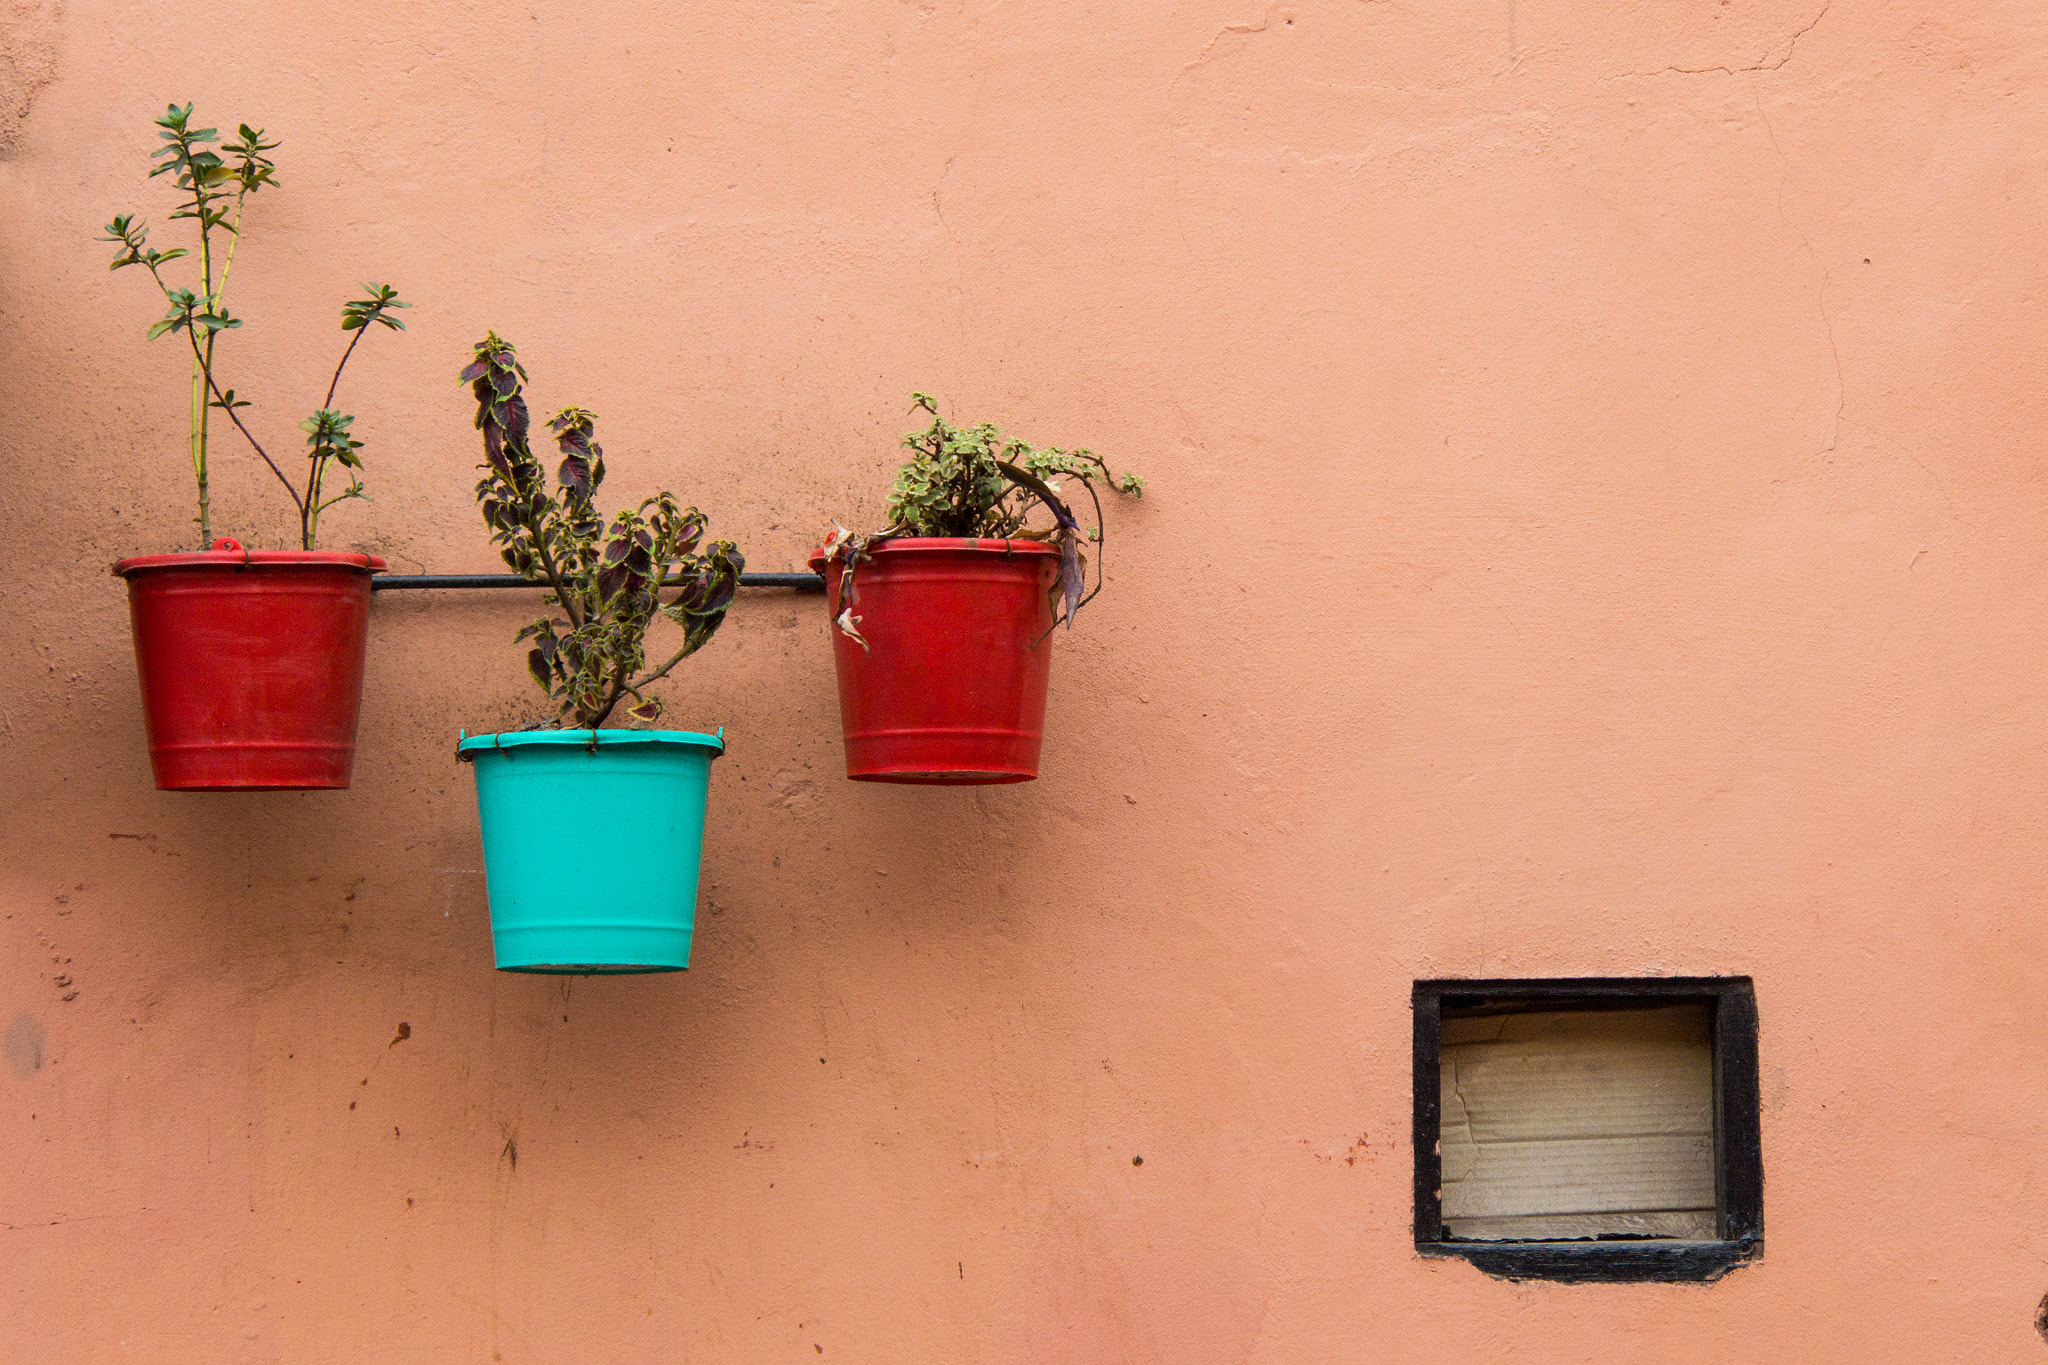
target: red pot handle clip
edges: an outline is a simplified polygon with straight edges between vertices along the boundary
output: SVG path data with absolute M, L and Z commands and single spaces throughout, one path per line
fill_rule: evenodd
M 239 553 L 243 556 L 242 567 L 249 567 L 252 562 L 252 558 L 248 550 L 237 540 L 226 536 L 215 541 L 210 549 L 215 552 Z

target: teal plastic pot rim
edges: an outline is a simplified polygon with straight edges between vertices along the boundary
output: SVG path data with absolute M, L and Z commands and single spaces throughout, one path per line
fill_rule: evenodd
M 708 749 L 713 759 L 725 753 L 721 727 L 716 735 L 682 731 L 611 729 L 501 732 L 471 736 L 459 731 L 457 759 L 472 760 L 479 751 L 555 746 L 615 748 L 643 745 L 678 745 Z

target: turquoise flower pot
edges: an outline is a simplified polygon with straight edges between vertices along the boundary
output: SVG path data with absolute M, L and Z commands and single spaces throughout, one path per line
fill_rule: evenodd
M 585 730 L 520 732 L 465 737 L 458 744 L 458 758 L 471 762 L 476 784 L 496 965 L 500 970 L 571 974 L 641 973 L 686 969 L 689 961 L 711 761 L 725 751 L 721 737 L 679 731 Z

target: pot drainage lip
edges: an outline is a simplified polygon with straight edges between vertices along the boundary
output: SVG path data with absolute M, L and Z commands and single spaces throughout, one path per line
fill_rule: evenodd
M 505 966 L 499 970 L 535 974 L 588 975 L 623 974 L 648 974 L 679 971 L 686 971 L 688 967 L 671 964 L 623 963 L 536 963 Z
M 1033 780 L 1035 775 L 1011 770 L 927 770 L 915 771 L 893 770 L 885 772 L 850 774 L 853 780 L 912 784 L 981 785 L 1011 783 Z

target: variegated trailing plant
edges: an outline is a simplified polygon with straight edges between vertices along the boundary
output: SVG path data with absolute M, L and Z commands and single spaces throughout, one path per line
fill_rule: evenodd
M 162 252 L 150 247 L 148 226 L 130 213 L 114 217 L 99 240 L 118 244 L 110 270 L 140 264 L 148 270 L 169 305 L 166 314 L 149 328 L 148 337 L 184 333 L 192 351 L 189 447 L 196 480 L 201 548 L 213 543 L 208 458 L 210 411 L 222 409 L 287 491 L 299 515 L 301 549 L 315 550 L 320 513 L 337 502 L 365 496 L 360 474 L 362 442 L 349 433 L 355 418 L 332 407 L 341 376 L 359 341 L 371 324 L 404 331 L 393 310 L 410 308 L 388 284 L 365 284 L 363 297 L 343 304 L 341 328 L 353 334 L 334 372 L 321 407 L 299 425 L 306 433 L 309 465 L 303 486 L 295 485 L 264 450 L 239 413 L 251 404 L 218 385 L 213 364 L 218 334 L 243 326 L 223 301 L 240 236 L 246 198 L 276 183 L 273 164 L 264 154 L 280 145 L 244 123 L 233 141 L 219 141 L 217 129 L 191 127 L 192 104 L 172 105 L 156 122 L 161 140 L 149 178 L 170 174 L 183 197 L 171 220 L 191 220 L 197 225 L 198 289 L 172 286 L 161 267 L 193 253 L 184 247 Z M 350 486 L 330 496 L 324 479 L 336 463 L 350 471 Z
M 561 454 L 554 492 L 528 442 L 530 415 L 521 389 L 527 377 L 512 345 L 492 332 L 474 346 L 474 360 L 460 374 L 476 397 L 485 458 L 475 493 L 484 519 L 507 564 L 521 576 L 550 590 L 545 602 L 563 614 L 545 616 L 520 630 L 516 642 L 530 641 L 528 671 L 556 706 L 559 727 L 597 730 L 623 701 L 634 719 L 652 723 L 663 707 L 646 689 L 703 646 L 718 629 L 735 595 L 745 558 L 731 541 L 714 541 L 699 547 L 708 519 L 664 490 L 606 521 L 592 501 L 606 474 L 601 446 L 594 440 L 596 415 L 580 408 L 564 408 L 547 423 Z M 682 628 L 682 646 L 657 668 L 646 667 L 644 638 L 657 615 Z
M 1141 497 L 1145 482 L 1135 474 L 1115 475 L 1105 461 L 1088 450 L 1037 446 L 1006 436 L 992 423 L 957 428 L 942 416 L 931 394 L 912 393 L 913 410 L 929 414 L 931 425 L 902 438 L 912 457 L 900 467 L 887 504 L 888 522 L 882 531 L 867 536 L 837 526 L 825 545 L 826 556 L 844 561 L 843 608 L 835 624 L 844 634 L 867 648 L 855 615 L 857 570 L 875 547 L 902 537 L 943 537 L 1054 541 L 1060 552 L 1060 573 L 1054 595 L 1054 622 L 1070 625 L 1078 610 L 1100 592 L 1102 581 L 1099 548 L 1095 590 L 1086 591 L 1084 541 L 1101 544 L 1102 505 L 1094 483 L 1098 476 L 1117 493 Z M 1085 529 L 1061 495 L 1060 478 L 1076 478 L 1087 490 L 1095 510 L 1095 526 Z M 1051 514 L 1053 526 L 1034 528 L 1028 523 L 1033 510 L 1041 507 Z

